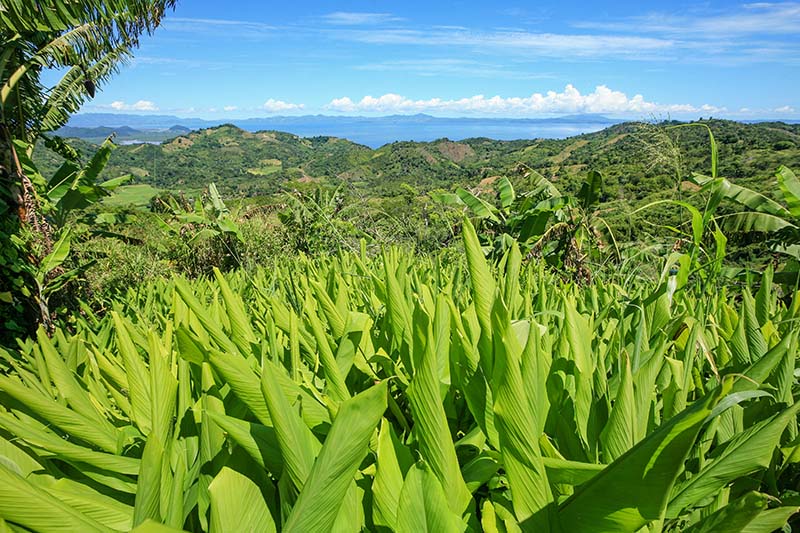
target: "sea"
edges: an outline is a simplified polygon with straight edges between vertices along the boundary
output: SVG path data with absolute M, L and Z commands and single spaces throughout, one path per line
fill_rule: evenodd
M 408 141 L 427 142 L 445 138 L 454 141 L 479 137 L 501 140 L 536 139 L 541 138 L 558 139 L 598 131 L 620 122 L 606 117 L 564 117 L 556 119 L 451 118 L 433 117 L 427 115 L 368 117 L 330 117 L 322 116 L 300 117 L 276 117 L 269 119 L 249 119 L 231 122 L 247 131 L 275 130 L 288 132 L 302 137 L 329 136 L 342 138 L 374 148 L 395 142 Z

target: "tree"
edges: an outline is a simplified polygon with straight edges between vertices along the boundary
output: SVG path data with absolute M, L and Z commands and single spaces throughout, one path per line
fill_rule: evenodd
M 603 199 L 603 177 L 599 172 L 589 171 L 578 193 L 573 196 L 564 194 L 541 174 L 521 164 L 519 171 L 532 182 L 532 190 L 518 195 L 507 177 L 501 177 L 494 182 L 496 189 L 496 206 L 464 188 L 459 188 L 456 193 L 433 194 L 435 199 L 447 205 L 461 206 L 469 212 L 478 224 L 479 234 L 486 251 L 498 261 L 517 242 L 526 253 L 528 258 L 541 257 L 554 267 L 567 272 L 576 279 L 588 281 L 592 278 L 587 261 L 610 243 L 616 253 L 616 241 L 610 228 L 601 216 L 600 205 Z
M 723 178 L 716 178 L 695 174 L 691 179 L 705 190 L 712 191 L 717 204 L 723 199 L 737 204 L 742 210 L 717 216 L 718 224 L 728 231 L 736 233 L 757 233 L 765 235 L 769 244 L 774 251 L 788 257 L 789 261 L 782 272 L 777 274 L 776 279 L 796 287 L 800 279 L 798 275 L 800 268 L 800 181 L 793 171 L 782 165 L 775 174 L 784 205 L 762 194 L 742 186 L 736 185 Z
M 9 0 L 0 7 L 0 34 L 4 43 L 0 58 L 0 111 L 6 133 L 30 143 L 43 132 L 51 131 L 65 124 L 69 116 L 80 108 L 87 98 L 94 96 L 97 84 L 104 82 L 128 59 L 143 33 L 151 33 L 159 24 L 166 9 L 174 6 L 175 0 L 49 0 L 33 2 L 29 0 Z M 43 69 L 67 69 L 60 80 L 53 88 L 45 88 L 40 78 Z
M 48 205 L 47 183 L 30 175 L 24 163 L 38 140 L 43 139 L 50 147 L 68 160 L 77 160 L 75 151 L 58 138 L 50 138 L 45 134 L 65 124 L 69 117 L 89 98 L 94 96 L 97 86 L 108 80 L 131 55 L 142 34 L 152 32 L 159 24 L 166 10 L 174 6 L 174 0 L 4 0 L 0 8 L 0 159 L 0 293 L 0 300 L 20 308 L 12 294 L 19 290 L 25 297 L 25 274 L 38 267 L 54 252 L 54 244 L 61 241 L 61 232 L 53 230 L 47 216 L 53 206 Z M 41 78 L 44 71 L 63 71 L 63 75 L 53 87 L 45 87 Z

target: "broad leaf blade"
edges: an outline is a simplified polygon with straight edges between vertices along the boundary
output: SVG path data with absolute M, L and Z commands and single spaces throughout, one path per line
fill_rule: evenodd
M 385 381 L 342 403 L 329 433 L 284 527 L 285 532 L 329 531 L 333 526 L 340 508 L 360 463 L 364 459 L 370 439 L 387 406 L 387 385 Z
M 223 467 L 209 486 L 211 509 L 210 533 L 226 533 L 235 531 L 261 533 L 272 533 L 276 531 L 276 526 L 258 485 L 246 476 L 228 467 Z
M 601 532 L 610 531 L 635 532 L 648 523 L 660 519 L 668 499 L 668 495 L 701 428 L 713 408 L 730 388 L 730 382 L 726 380 L 723 387 L 719 388 L 673 418 L 577 490 L 559 509 L 560 524 L 564 531 Z

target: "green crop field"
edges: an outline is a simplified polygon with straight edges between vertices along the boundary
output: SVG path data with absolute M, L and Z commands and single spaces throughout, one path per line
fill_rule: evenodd
M 71 330 L 59 329 L 51 340 L 44 334 L 2 354 L 0 426 L 0 515 L 7 523 L 37 531 L 124 531 L 154 522 L 189 531 L 583 531 L 726 531 L 734 520 L 753 532 L 780 529 L 800 505 L 795 491 L 800 480 L 796 359 L 798 305 L 778 299 L 768 270 L 759 284 L 727 289 L 714 284 L 686 284 L 679 272 L 650 283 L 632 278 L 582 285 L 565 282 L 536 263 L 526 264 L 514 245 L 495 268 L 485 260 L 474 229 L 464 226 L 465 260 L 445 263 L 391 249 L 374 258 L 354 252 L 316 259 L 299 258 L 281 268 L 188 281 L 180 278 L 131 289 L 103 316 L 86 313 Z
M 111 207 L 133 206 L 140 207 L 146 207 L 154 196 L 159 194 L 160 190 L 148 184 L 136 184 L 134 185 L 124 185 L 117 188 L 114 195 L 104 199 L 103 202 L 106 206 Z

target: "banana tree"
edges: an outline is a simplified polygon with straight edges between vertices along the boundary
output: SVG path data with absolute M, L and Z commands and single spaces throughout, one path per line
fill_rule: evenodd
M 211 183 L 208 187 L 207 193 L 195 199 L 193 204 L 185 200 L 181 201 L 173 196 L 167 197 L 166 201 L 162 200 L 162 207 L 169 215 L 166 219 L 158 218 L 161 228 L 173 235 L 177 241 L 183 243 L 184 249 L 190 252 L 198 246 L 205 245 L 216 254 L 218 259 L 209 261 L 192 261 L 194 270 L 198 272 L 209 272 L 210 266 L 215 263 L 229 267 L 241 266 L 238 250 L 242 239 L 239 225 L 224 202 L 215 184 Z M 195 254 L 189 253 L 186 256 L 194 258 Z
M 68 217 L 75 212 L 80 212 L 104 198 L 110 196 L 115 189 L 129 180 L 132 176 L 128 175 L 101 182 L 100 176 L 115 146 L 109 137 L 87 163 L 83 165 L 74 150 L 71 154 L 65 145 L 58 148 L 68 158 L 49 180 L 44 177 L 28 155 L 28 145 L 19 139 L 14 141 L 20 166 L 41 193 L 37 196 L 50 234 L 56 240 L 51 246 L 36 248 L 29 242 L 15 235 L 11 237 L 9 245 L 15 248 L 19 257 L 29 257 L 27 261 L 18 267 L 18 274 L 24 274 L 24 284 L 18 287 L 19 294 L 8 293 L 4 303 L 13 303 L 15 299 L 30 298 L 39 320 L 49 331 L 51 327 L 51 316 L 49 298 L 67 283 L 78 278 L 93 262 L 74 265 L 68 270 L 63 269 L 68 263 L 73 235 L 68 223 Z M 85 217 L 78 216 L 79 220 L 86 222 Z
M 85 202 L 93 195 L 98 199 L 103 190 L 93 188 L 94 179 L 74 167 L 64 169 L 64 174 L 57 174 L 58 186 L 38 179 L 26 162 L 38 140 L 45 138 L 60 154 L 67 150 L 57 138 L 48 139 L 45 133 L 59 128 L 89 98 L 93 97 L 98 86 L 110 78 L 130 56 L 142 34 L 152 32 L 159 24 L 166 10 L 174 6 L 175 0 L 46 0 L 34 2 L 27 0 L 3 0 L 0 11 L 0 171 L 0 301 L 13 307 L 20 316 L 7 319 L 7 307 L 0 308 L 0 322 L 4 325 L 31 322 L 23 311 L 21 288 L 30 281 L 21 272 L 36 270 L 52 252 L 61 235 L 51 214 L 62 214 L 70 209 L 51 208 L 47 195 L 65 193 L 55 202 L 64 208 L 75 207 L 74 201 Z M 54 86 L 46 87 L 41 75 L 46 72 L 64 72 Z
M 800 181 L 792 170 L 782 165 L 775 173 L 784 205 L 748 188 L 733 184 L 723 177 L 715 179 L 701 175 L 693 175 L 693 181 L 705 189 L 714 189 L 721 199 L 731 201 L 746 209 L 730 214 L 720 215 L 717 219 L 724 228 L 734 232 L 758 232 L 768 234 L 776 252 L 784 254 L 796 259 L 800 258 Z
M 175 0 L 49 0 L 34 2 L 23 0 L 7 0 L 0 11 L 0 34 L 4 43 L 0 58 L 0 108 L 3 125 L 14 138 L 31 142 L 42 132 L 54 130 L 64 124 L 86 99 L 94 96 L 97 85 L 107 80 L 131 54 L 142 34 L 152 32 L 159 24 L 166 9 L 174 6 Z M 41 79 L 42 71 L 65 68 L 64 76 L 52 87 L 45 87 Z
M 713 191 L 714 200 L 718 205 L 723 199 L 735 203 L 742 209 L 735 212 L 716 216 L 715 221 L 725 230 L 734 233 L 760 233 L 765 234 L 771 247 L 774 251 L 787 257 L 788 262 L 782 272 L 776 273 L 776 279 L 785 283 L 796 284 L 800 267 L 800 181 L 792 170 L 782 165 L 775 174 L 779 188 L 782 203 L 750 189 L 732 183 L 724 178 L 714 178 L 697 174 L 693 175 L 692 181 L 701 186 L 702 190 Z
M 478 226 L 485 252 L 499 259 L 517 241 L 530 257 L 540 256 L 556 267 L 574 270 L 583 276 L 588 275 L 585 263 L 591 253 L 611 243 L 616 251 L 616 245 L 612 230 L 600 215 L 598 208 L 603 199 L 603 179 L 601 174 L 595 171 L 589 172 L 579 192 L 574 196 L 564 194 L 541 174 L 530 168 L 522 167 L 523 175 L 532 181 L 533 187 L 527 193 L 517 194 L 507 176 L 496 180 L 496 196 L 492 203 L 461 187 L 454 193 L 435 194 L 433 198 L 448 205 L 459 206 L 469 211 L 474 223 Z

